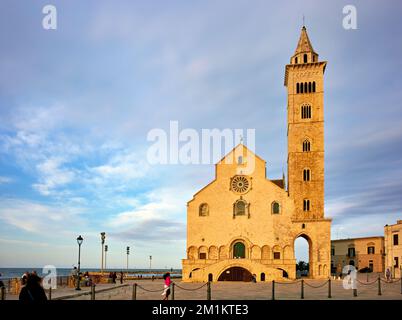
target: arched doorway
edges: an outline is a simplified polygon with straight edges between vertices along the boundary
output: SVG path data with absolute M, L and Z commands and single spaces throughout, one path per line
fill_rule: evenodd
M 236 259 L 244 259 L 245 257 L 246 252 L 244 243 L 240 242 L 236 242 L 233 246 L 233 258 Z
M 227 269 L 219 276 L 218 281 L 243 281 L 248 282 L 252 281 L 252 275 L 248 270 L 241 267 L 232 267 Z
M 306 234 L 302 234 L 295 238 L 294 245 L 294 254 L 296 261 L 296 277 L 300 278 L 301 277 L 307 277 L 311 275 L 311 267 L 310 269 L 311 261 L 311 251 L 312 249 L 311 240 Z

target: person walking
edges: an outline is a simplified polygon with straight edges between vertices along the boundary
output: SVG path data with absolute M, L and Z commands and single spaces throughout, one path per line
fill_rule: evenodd
M 120 284 L 123 284 L 123 281 L 124 275 L 122 271 L 120 273 Z
M 169 300 L 170 290 L 171 281 L 170 277 L 170 273 L 168 272 L 163 275 L 164 281 L 164 289 L 162 295 L 163 296 L 164 296 L 163 300 Z
M 22 301 L 46 301 L 47 299 L 44 289 L 41 284 L 42 279 L 38 276 L 34 274 L 28 274 L 26 281 L 26 285 L 22 287 L 22 288 L 19 295 L 19 300 Z
M 391 272 L 389 268 L 387 268 L 386 273 L 386 278 L 387 282 L 390 282 L 391 278 Z

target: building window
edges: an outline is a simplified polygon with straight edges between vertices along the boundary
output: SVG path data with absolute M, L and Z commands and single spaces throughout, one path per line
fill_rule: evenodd
M 298 61 L 298 57 L 295 57 L 295 62 L 297 65 Z
M 209 214 L 209 208 L 208 204 L 204 203 L 200 205 L 199 210 L 199 216 L 208 216 Z
M 304 84 L 304 92 L 307 93 L 308 91 L 308 87 L 307 89 L 308 86 L 306 81 Z
M 238 158 L 238 164 L 243 164 L 243 158 L 244 157 L 240 156 Z
M 309 105 L 302 105 L 301 108 L 301 118 L 304 119 L 310 119 L 311 117 L 311 106 Z
M 233 258 L 236 259 L 244 259 L 245 257 L 245 245 L 241 242 L 236 242 L 233 247 Z
M 310 200 L 306 199 L 304 199 L 303 202 L 303 211 L 310 211 Z
M 351 257 L 355 257 L 355 249 L 353 246 L 352 248 L 348 248 L 348 256 Z
M 280 212 L 280 204 L 278 202 L 274 201 L 272 204 L 272 214 L 279 214 Z
M 369 260 L 369 268 L 372 273 L 374 268 L 373 260 Z
M 296 88 L 297 95 L 299 93 L 300 93 L 299 87 L 299 83 L 297 83 Z
M 206 259 L 206 253 L 199 253 L 199 259 Z
M 394 263 L 395 261 L 394 268 L 399 268 L 399 258 L 398 257 L 394 257 Z
M 303 181 L 310 181 L 310 169 L 304 169 L 303 172 Z
M 280 259 L 280 252 L 274 252 L 274 259 L 276 260 Z
M 394 234 L 393 237 L 393 245 L 395 246 L 399 244 L 398 234 Z
M 314 93 L 315 91 L 316 93 L 316 84 L 314 80 L 313 82 L 313 89 L 312 87 Z
M 234 214 L 235 216 L 240 215 L 245 215 L 246 213 L 246 206 L 247 206 L 246 202 L 242 200 L 238 200 L 234 205 Z
M 304 93 L 303 90 L 304 92 L 303 88 L 304 89 L 303 83 L 300 83 L 300 93 Z
M 308 84 L 308 92 L 311 93 L 312 91 L 312 86 L 310 81 Z
M 331 248 L 331 256 L 334 256 L 335 254 L 335 248 Z
M 307 63 L 307 54 L 304 54 L 303 57 L 304 63 Z
M 367 253 L 370 254 L 375 254 L 375 247 L 373 246 L 369 246 L 367 249 Z
M 303 140 L 303 152 L 308 152 L 310 151 L 310 147 L 311 145 L 309 140 L 305 140 L 304 142 Z

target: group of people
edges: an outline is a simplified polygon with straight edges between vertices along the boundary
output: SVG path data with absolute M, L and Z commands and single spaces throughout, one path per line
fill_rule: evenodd
M 42 285 L 42 278 L 37 275 L 36 271 L 31 272 L 26 272 L 22 275 L 21 280 L 22 287 L 19 296 L 19 301 L 46 301 L 47 297 L 44 289 Z
M 109 275 L 109 279 L 112 279 L 112 283 L 116 283 L 116 281 L 117 277 L 118 277 L 116 272 L 110 272 Z M 120 283 L 123 284 L 124 277 L 124 273 L 121 271 L 119 274 Z

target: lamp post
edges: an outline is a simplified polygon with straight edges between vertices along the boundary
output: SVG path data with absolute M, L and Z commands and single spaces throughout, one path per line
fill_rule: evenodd
M 100 233 L 101 237 L 102 252 L 101 265 L 101 272 L 103 276 L 103 268 L 104 250 L 104 246 L 106 235 L 105 231 Z
M 76 290 L 81 290 L 80 285 L 80 257 L 81 247 L 83 240 L 82 236 L 80 235 L 77 239 L 78 247 L 79 245 L 78 260 L 78 264 L 77 279 Z
M 150 264 L 150 272 L 152 268 L 152 255 L 149 256 Z
M 104 267 L 106 271 L 107 269 L 107 259 L 108 245 L 105 245 L 104 249 L 105 253 L 105 258 Z
M 127 269 L 126 267 L 127 271 L 127 275 L 128 274 L 129 266 L 129 258 L 130 248 L 128 245 L 126 249 L 127 257 Z

